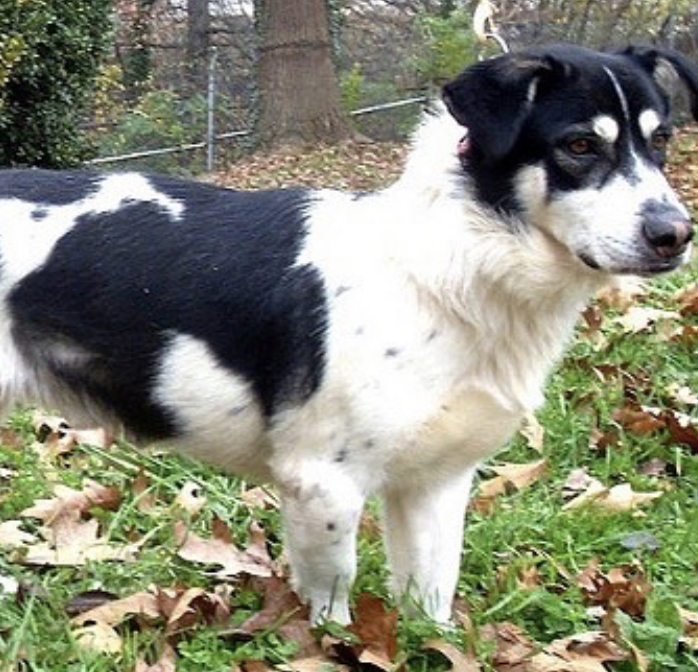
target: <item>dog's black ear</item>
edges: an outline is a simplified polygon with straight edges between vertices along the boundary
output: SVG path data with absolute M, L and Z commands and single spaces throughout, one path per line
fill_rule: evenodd
M 659 87 L 666 93 L 667 97 L 673 97 L 676 89 L 676 83 L 681 80 L 686 86 L 691 96 L 691 111 L 694 118 L 698 121 L 698 65 L 683 55 L 672 50 L 660 48 L 630 46 L 621 53 L 625 56 L 629 57 L 650 73 Z
M 495 160 L 503 157 L 512 149 L 528 115 L 535 98 L 541 87 L 552 84 L 560 78 L 573 75 L 570 66 L 549 55 L 509 54 L 477 63 L 468 68 L 453 81 L 443 87 L 443 98 L 450 112 L 457 121 L 468 129 L 468 136 L 473 147 L 477 147 L 484 157 Z

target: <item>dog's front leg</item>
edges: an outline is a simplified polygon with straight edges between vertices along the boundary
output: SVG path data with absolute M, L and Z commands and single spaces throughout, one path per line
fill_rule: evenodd
M 446 623 L 451 619 L 452 603 L 458 577 L 462 548 L 465 511 L 475 469 L 473 468 L 447 480 L 422 480 L 417 484 L 401 484 L 385 492 L 385 532 L 386 548 L 392 572 L 392 584 L 396 597 L 401 598 L 407 609 L 416 607 L 438 622 Z
M 356 537 L 364 501 L 363 495 L 350 478 L 332 464 L 316 463 L 303 465 L 298 469 L 286 470 L 287 478 L 280 482 L 281 506 L 285 538 L 285 548 L 291 567 L 294 587 L 302 599 L 311 605 L 311 620 L 316 623 L 327 619 L 347 625 L 351 621 L 348 600 L 356 569 Z

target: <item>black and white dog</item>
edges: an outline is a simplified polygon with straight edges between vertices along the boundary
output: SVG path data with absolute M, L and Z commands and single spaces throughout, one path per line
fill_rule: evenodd
M 668 138 L 670 89 L 681 79 L 687 84 L 698 117 L 698 70 L 679 54 L 634 48 L 612 56 L 567 45 L 512 54 L 475 64 L 444 89 L 445 109 L 429 115 L 419 130 L 403 178 L 385 191 L 363 194 L 303 190 L 245 193 L 162 177 L 81 172 L 4 171 L 0 175 L 0 393 L 6 411 L 18 401 L 62 409 L 73 421 L 125 427 L 138 437 L 163 440 L 222 468 L 273 482 L 280 492 L 288 553 L 298 591 L 311 604 L 313 617 L 349 621 L 348 595 L 355 571 L 355 533 L 366 497 L 376 492 L 384 499 L 386 543 L 396 595 L 416 600 L 432 618 L 447 622 L 458 575 L 464 514 L 475 467 L 513 435 L 523 415 L 540 404 L 544 383 L 589 296 L 613 274 L 653 275 L 676 268 L 689 258 L 692 231 L 688 214 L 661 174 Z

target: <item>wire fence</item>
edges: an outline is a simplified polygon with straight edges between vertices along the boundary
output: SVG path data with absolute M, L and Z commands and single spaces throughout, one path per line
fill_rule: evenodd
M 174 146 L 131 152 L 119 155 L 100 157 L 87 161 L 86 165 L 93 166 L 111 164 L 206 149 L 207 153 L 206 169 L 210 172 L 214 170 L 217 146 L 220 141 L 233 140 L 252 136 L 252 130 L 238 130 L 221 133 L 215 133 L 215 114 L 216 96 L 209 93 L 208 102 L 208 121 L 207 136 L 205 141 Z M 408 106 L 426 103 L 429 99 L 425 96 L 418 96 L 361 108 L 351 111 L 350 115 L 355 117 L 393 110 Z

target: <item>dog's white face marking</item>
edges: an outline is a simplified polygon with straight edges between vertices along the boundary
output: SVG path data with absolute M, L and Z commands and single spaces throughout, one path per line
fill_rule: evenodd
M 592 120 L 592 127 L 595 133 L 603 140 L 607 143 L 612 145 L 618 140 L 620 133 L 620 128 L 618 122 L 609 115 L 600 115 Z
M 516 183 L 520 202 L 524 203 L 533 225 L 546 231 L 581 259 L 593 260 L 596 265 L 610 272 L 639 274 L 653 270 L 652 263 L 661 264 L 660 260 L 649 261 L 642 231 L 642 209 L 650 199 L 675 210 L 687 218 L 688 213 L 670 187 L 661 171 L 635 156 L 627 175 L 618 175 L 601 188 L 593 187 L 556 194 L 549 198 L 547 173 L 543 166 L 531 166 L 523 169 Z M 682 260 L 691 252 L 687 250 Z
M 661 125 L 661 119 L 658 113 L 651 109 L 643 111 L 640 115 L 638 121 L 641 132 L 645 140 L 649 141 L 657 130 Z

